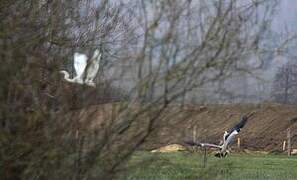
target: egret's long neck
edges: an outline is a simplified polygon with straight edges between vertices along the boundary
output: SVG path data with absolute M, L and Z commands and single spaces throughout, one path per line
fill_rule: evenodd
M 66 71 L 59 71 L 64 74 L 64 79 L 71 82 L 73 80 L 68 77 L 70 77 L 68 72 Z

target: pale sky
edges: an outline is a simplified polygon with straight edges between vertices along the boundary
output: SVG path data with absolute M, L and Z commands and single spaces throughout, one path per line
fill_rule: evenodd
M 278 10 L 273 24 L 273 28 L 278 31 L 280 31 L 284 30 L 287 25 L 288 30 L 297 32 L 297 0 L 280 0 L 279 10 Z

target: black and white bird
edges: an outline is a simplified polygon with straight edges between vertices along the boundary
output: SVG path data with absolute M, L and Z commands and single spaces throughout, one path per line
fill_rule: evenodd
M 75 77 L 71 79 L 68 72 L 64 70 L 59 72 L 63 74 L 64 74 L 64 79 L 69 82 L 81 84 L 86 84 L 86 85 L 95 87 L 95 85 L 94 81 L 93 81 L 97 74 L 99 69 L 99 64 L 101 59 L 101 55 L 98 49 L 96 49 L 91 59 L 88 59 L 87 55 L 79 53 L 74 53 L 74 67 L 76 74 L 76 76 Z
M 233 127 L 229 130 L 224 132 L 222 144 L 220 145 L 213 144 L 207 143 L 199 143 L 191 141 L 186 141 L 185 143 L 191 146 L 195 146 L 208 147 L 217 148 L 220 150 L 214 155 L 217 157 L 225 157 L 228 153 L 228 147 L 234 139 L 235 137 L 240 131 L 243 128 L 247 121 L 254 113 L 250 113 L 250 114 L 242 116 L 240 122 L 238 123 Z

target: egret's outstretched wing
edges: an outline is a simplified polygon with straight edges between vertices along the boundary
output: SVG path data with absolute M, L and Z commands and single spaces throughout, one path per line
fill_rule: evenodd
M 88 57 L 84 54 L 78 53 L 74 53 L 74 66 L 76 73 L 76 78 L 82 78 L 82 76 L 84 72 L 87 65 L 87 61 Z
M 245 116 L 243 116 L 240 121 L 239 123 L 238 123 L 228 131 L 230 133 L 234 131 L 235 130 L 239 132 L 241 129 L 242 128 L 243 128 L 247 121 L 247 117 Z
M 227 139 L 230 135 L 232 132 L 237 131 L 237 135 L 240 131 L 245 125 L 248 119 L 253 116 L 254 112 L 253 112 L 251 113 L 250 113 L 246 115 L 242 116 L 240 122 L 238 123 L 234 126 L 228 131 L 228 134 L 224 135 L 224 140 L 228 140 Z
M 185 143 L 191 146 L 197 146 L 206 147 L 221 148 L 221 146 L 213 144 L 207 143 L 202 143 L 190 141 L 185 141 Z
M 207 143 L 200 143 L 200 146 L 205 147 L 210 147 L 217 148 L 221 148 L 221 146 L 213 144 Z
M 86 71 L 87 75 L 86 73 L 86 81 L 90 82 L 94 82 L 93 81 L 96 76 L 99 69 L 99 64 L 101 59 L 101 55 L 99 51 L 100 50 L 95 50 L 95 51 L 92 58 L 90 59 L 88 67 Z
M 234 131 L 235 130 L 237 130 L 239 133 L 240 131 L 245 125 L 248 119 L 252 117 L 255 113 L 256 112 L 251 112 L 242 116 L 240 122 L 238 123 L 227 132 L 230 133 Z

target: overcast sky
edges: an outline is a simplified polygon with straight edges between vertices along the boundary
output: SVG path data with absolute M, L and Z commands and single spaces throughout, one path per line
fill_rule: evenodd
M 274 21 L 273 28 L 277 30 L 278 31 L 283 31 L 287 25 L 288 30 L 291 31 L 297 31 L 297 0 L 280 0 L 279 10 L 278 10 Z

